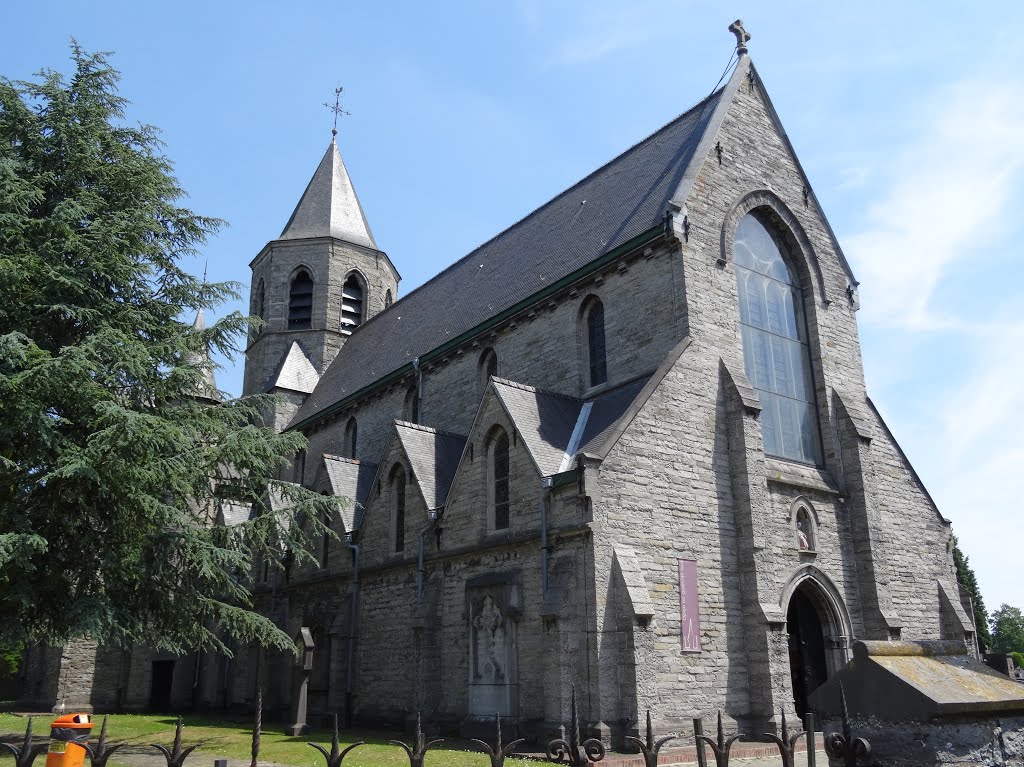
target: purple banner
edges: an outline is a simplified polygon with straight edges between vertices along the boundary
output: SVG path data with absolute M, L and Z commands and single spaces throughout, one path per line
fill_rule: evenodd
M 678 565 L 680 604 L 680 632 L 682 644 L 682 652 L 687 653 L 697 653 L 701 652 L 700 639 L 700 618 L 698 598 L 697 571 L 696 560 L 680 559 Z

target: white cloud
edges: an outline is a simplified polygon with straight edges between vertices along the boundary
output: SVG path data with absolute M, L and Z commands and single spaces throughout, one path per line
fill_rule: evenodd
M 1015 529 L 1021 504 L 1017 480 L 1024 466 L 1024 407 L 1024 327 L 1020 312 L 1020 286 L 1024 271 L 1012 257 L 1021 238 L 1021 219 L 1015 210 L 1024 194 L 1024 83 L 1012 70 L 1002 76 L 963 80 L 931 95 L 907 114 L 895 108 L 889 118 L 907 127 L 904 146 L 875 149 L 880 164 L 866 170 L 867 191 L 877 184 L 877 193 L 868 205 L 865 227 L 842 244 L 863 284 L 860 320 L 866 327 L 865 357 L 894 387 L 875 393 L 895 416 L 888 420 L 945 515 L 949 517 L 977 575 L 990 611 L 1003 602 L 1020 605 L 1020 553 Z M 945 357 L 930 356 L 922 365 L 914 350 L 945 348 Z M 987 251 L 1001 254 L 998 266 L 980 255 Z M 914 370 L 906 362 L 916 358 Z
M 672 26 L 658 23 L 657 5 L 647 0 L 636 0 L 629 4 L 593 2 L 586 5 L 561 6 L 525 0 L 518 5 L 521 17 L 526 27 L 536 34 L 546 34 L 551 30 L 558 30 L 558 37 L 552 40 L 553 50 L 550 63 L 565 66 L 590 64 L 612 54 L 631 49 L 671 35 Z
M 1024 84 L 1014 80 L 977 80 L 957 82 L 918 110 L 908 124 L 911 133 L 906 150 L 896 155 L 885 169 L 877 169 L 877 175 L 888 181 L 888 189 L 869 206 L 867 229 L 845 240 L 844 247 L 864 284 L 862 321 L 872 324 L 894 325 L 921 330 L 954 327 L 960 322 L 932 306 L 931 299 L 939 281 L 955 261 L 968 258 L 993 237 L 1024 172 Z

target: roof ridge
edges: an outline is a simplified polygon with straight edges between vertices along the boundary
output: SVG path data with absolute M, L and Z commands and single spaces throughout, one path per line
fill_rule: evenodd
M 538 393 L 569 400 L 575 402 L 582 402 L 581 398 L 570 395 L 541 388 L 494 376 L 493 379 L 495 383 L 499 383 L 514 388 L 533 393 Z
M 363 463 L 361 460 L 346 457 L 328 453 L 322 453 L 322 458 L 329 460 L 333 460 L 356 465 Z
M 633 376 L 625 380 L 599 392 L 583 401 L 586 402 L 596 402 L 606 396 L 617 393 L 622 389 L 636 383 L 641 380 L 650 378 L 657 372 L 657 368 L 654 368 Z
M 416 293 L 477 253 L 481 251 L 507 233 L 526 221 L 589 180 L 623 157 L 660 134 L 667 131 L 678 123 L 706 105 L 713 98 L 721 94 L 725 87 L 723 85 L 695 104 L 656 130 L 637 141 L 583 177 L 528 212 L 508 226 L 464 255 L 394 302 L 388 309 L 392 309 L 408 298 Z M 384 313 L 380 312 L 375 317 Z
M 395 419 L 395 425 L 420 431 L 435 434 L 442 436 L 448 436 L 466 440 L 468 436 L 449 431 L 434 428 L 399 419 Z

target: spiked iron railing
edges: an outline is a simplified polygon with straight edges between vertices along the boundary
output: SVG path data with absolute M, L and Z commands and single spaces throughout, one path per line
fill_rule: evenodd
M 494 747 L 479 739 L 471 739 L 471 742 L 477 745 L 489 756 L 491 767 L 503 767 L 505 759 L 511 754 L 516 746 L 526 739 L 520 738 L 504 744 L 502 740 L 501 719 L 500 714 L 496 714 L 496 738 Z
M 83 745 L 89 756 L 92 767 L 106 767 L 107 762 L 114 753 L 127 744 L 119 743 L 108 745 L 106 740 L 107 736 L 108 717 L 104 716 L 99 738 L 95 746 Z
M 261 745 L 262 715 L 262 709 L 263 697 L 261 679 L 257 686 L 257 694 L 255 715 L 251 746 L 251 758 L 250 767 L 258 767 L 258 758 Z
M 393 740 L 389 740 L 388 743 L 402 747 L 406 753 L 410 763 L 410 767 L 423 767 L 426 753 L 431 747 L 443 741 L 444 739 L 438 739 L 426 741 L 422 730 L 420 713 L 417 713 L 416 722 L 416 727 L 413 746 L 411 747 L 407 744 L 401 741 Z
M 579 723 L 576 701 L 575 689 L 573 687 L 571 701 L 571 717 L 568 742 L 560 737 L 548 742 L 546 753 L 547 759 L 552 762 L 569 764 L 575 767 L 584 767 L 589 763 L 596 763 L 605 757 L 605 748 L 600 740 L 592 738 L 581 742 Z
M 571 717 L 566 738 L 557 738 L 547 743 L 546 756 L 550 762 L 580 767 L 589 767 L 605 758 L 606 750 L 600 740 L 593 738 L 582 740 L 576 698 L 574 689 L 571 699 Z M 841 761 L 845 767 L 854 767 L 871 756 L 872 750 L 867 739 L 853 736 L 845 691 L 841 686 L 840 692 L 842 732 L 831 733 L 824 739 L 825 750 L 831 758 Z M 699 749 L 706 744 L 714 754 L 717 767 L 728 767 L 732 748 L 743 736 L 740 732 L 725 736 L 721 710 L 717 718 L 717 736 L 713 738 L 703 735 L 701 719 L 694 719 L 695 741 Z M 782 767 L 794 767 L 796 746 L 801 737 L 807 738 L 809 753 L 813 746 L 812 734 L 813 720 L 809 717 L 805 730 L 790 735 L 787 720 L 783 711 L 780 735 L 764 732 L 764 738 L 779 749 Z M 641 752 L 646 767 L 657 767 L 663 746 L 679 737 L 674 734 L 656 738 L 648 709 L 645 738 L 626 736 Z M 524 739 L 520 738 L 506 743 L 503 739 L 501 717 L 496 714 L 494 746 L 476 738 L 470 741 L 488 755 L 491 767 L 504 767 L 506 760 Z M 21 746 L 0 742 L 0 748 L 15 756 L 15 767 L 32 767 L 36 757 L 46 750 L 46 744 L 33 744 L 33 718 L 29 716 Z M 421 718 L 418 713 L 412 745 L 396 740 L 387 741 L 404 749 L 411 767 L 424 767 L 425 753 L 446 739 L 425 740 Z M 150 744 L 163 755 L 168 767 L 183 767 L 184 762 L 202 743 L 182 747 L 183 721 L 178 716 L 173 744 L 170 749 L 158 744 Z M 330 751 L 315 742 L 307 744 L 320 752 L 328 767 L 341 767 L 348 754 L 364 742 L 360 741 L 340 749 L 338 718 L 336 714 L 333 719 L 333 733 Z M 107 718 L 105 718 L 96 745 L 83 744 L 94 767 L 106 767 L 111 756 L 126 744 L 107 744 Z M 258 767 L 262 724 L 262 690 L 257 691 L 250 767 Z M 809 764 L 813 764 L 812 754 L 808 753 Z
M 695 736 L 698 741 L 705 743 L 711 748 L 714 754 L 717 767 L 728 767 L 731 749 L 736 741 L 744 737 L 743 733 L 735 733 L 727 737 L 724 733 L 722 718 L 722 712 L 719 710 L 717 721 L 717 739 L 713 739 L 709 736 L 703 735 L 699 735 Z
M 799 739 L 807 735 L 807 731 L 801 731 L 791 736 L 789 735 L 787 722 L 785 712 L 782 710 L 781 715 L 782 720 L 781 725 L 781 737 L 772 733 L 763 733 L 764 737 L 768 738 L 776 744 L 779 749 L 784 767 L 794 767 L 794 761 L 796 744 Z
M 341 750 L 340 745 L 338 723 L 338 715 L 334 713 L 333 720 L 333 729 L 331 749 L 329 753 L 324 747 L 312 742 L 306 744 L 320 752 L 325 758 L 327 767 L 341 767 L 343 761 L 350 752 L 359 746 L 364 745 L 364 741 L 359 741 L 352 744 Z
M 16 767 L 30 767 L 37 756 L 45 750 L 46 746 L 40 744 L 34 745 L 32 742 L 32 717 L 29 717 L 22 745 L 20 748 L 11 744 L 5 743 L 0 743 L 0 749 L 5 750 L 13 755 L 16 761 Z
M 182 767 L 184 762 L 192 752 L 201 746 L 202 742 L 183 748 L 182 743 L 183 722 L 181 716 L 178 716 L 176 724 L 176 728 L 174 740 L 171 749 L 167 749 L 166 747 L 159 744 L 149 744 L 154 748 L 160 751 L 163 755 L 166 761 L 168 767 Z
M 824 744 L 826 753 L 833 759 L 840 760 L 848 767 L 857 767 L 858 760 L 870 758 L 871 748 L 869 741 L 861 737 L 853 738 L 844 687 L 840 683 L 840 694 L 842 729 L 842 733 L 831 733 L 825 737 Z
M 668 742 L 678 738 L 674 734 L 666 736 L 656 740 L 653 732 L 651 714 L 648 708 L 646 718 L 646 739 L 644 740 L 631 736 L 625 736 L 627 740 L 637 745 L 643 755 L 646 767 L 658 767 L 658 760 L 659 754 L 663 746 Z

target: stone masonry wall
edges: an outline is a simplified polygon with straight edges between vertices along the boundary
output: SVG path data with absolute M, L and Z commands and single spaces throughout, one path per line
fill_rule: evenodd
M 661 727 L 672 729 L 720 707 L 733 717 L 763 719 L 791 702 L 784 636 L 785 609 L 793 588 L 805 578 L 820 584 L 821 600 L 838 602 L 835 631 L 864 632 L 857 578 L 859 563 L 844 492 L 847 478 L 839 449 L 844 436 L 832 414 L 835 391 L 847 401 L 866 402 L 854 307 L 846 294 L 849 277 L 812 197 L 787 146 L 775 128 L 755 76 L 753 83 L 738 72 L 739 86 L 716 140 L 722 148 L 722 161 L 709 154 L 685 204 L 691 233 L 678 252 L 685 269 L 687 324 L 692 342 L 602 464 L 593 509 L 602 534 L 594 536 L 598 595 L 608 590 L 614 544 L 636 546 L 657 614 L 646 628 L 637 627 L 635 662 L 640 709 L 650 704 Z M 745 388 L 735 275 L 729 236 L 740 216 L 753 206 L 796 233 L 790 237 L 792 265 L 803 287 L 825 460 L 822 471 L 759 456 L 752 463 L 729 444 L 737 438 L 728 425 L 729 383 L 722 378 L 723 363 Z M 935 579 L 949 577 L 948 532 L 879 429 L 871 453 L 882 465 L 867 482 L 886 522 L 882 527 L 888 567 L 901 575 L 890 602 L 908 637 L 930 637 L 939 629 Z M 689 557 L 698 561 L 703 650 L 698 656 L 681 653 L 676 560 Z M 792 514 L 800 501 L 811 507 L 818 522 L 815 554 L 797 550 Z M 616 700 L 614 669 L 601 667 L 602 716 L 607 723 L 629 715 Z M 612 625 L 618 605 L 597 600 L 598 625 Z M 757 690 L 765 667 L 770 693 Z M 846 650 L 834 647 L 833 669 Z M 761 443 L 756 414 L 751 436 Z

